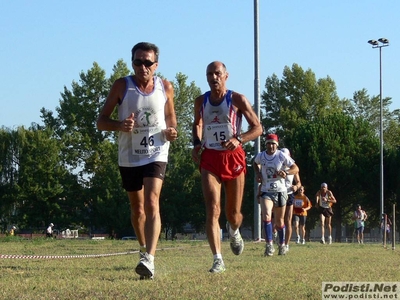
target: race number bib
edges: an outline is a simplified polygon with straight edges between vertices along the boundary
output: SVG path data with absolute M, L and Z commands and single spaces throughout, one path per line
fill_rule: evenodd
M 269 193 L 270 192 L 278 192 L 278 182 L 274 181 L 276 182 L 269 182 L 267 185 Z
M 152 155 L 161 151 L 165 143 L 165 139 L 163 135 L 161 127 L 140 127 L 138 128 L 134 128 L 132 132 L 132 143 L 133 155 L 143 155 L 147 156 Z
M 205 147 L 211 149 L 220 150 L 224 149 L 221 144 L 223 141 L 228 140 L 233 137 L 233 133 L 232 124 L 228 123 L 223 123 L 225 124 L 210 124 L 205 127 L 205 132 L 206 140 Z
M 303 200 L 299 199 L 294 199 L 294 207 L 298 208 L 302 208 L 303 206 Z
M 324 197 L 321 197 L 321 207 L 325 208 L 329 208 L 330 207 L 328 201 L 327 203 L 328 198 Z

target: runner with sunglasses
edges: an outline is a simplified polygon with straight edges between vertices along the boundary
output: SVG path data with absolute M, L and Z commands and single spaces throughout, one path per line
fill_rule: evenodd
M 154 275 L 154 257 L 161 228 L 161 221 L 159 209 L 159 199 L 168 160 L 169 143 L 176 140 L 178 134 L 176 128 L 177 124 L 174 106 L 174 91 L 171 83 L 154 75 L 158 66 L 159 50 L 157 46 L 151 43 L 142 42 L 135 45 L 132 49 L 132 66 L 134 70 L 134 75 L 117 79 L 113 84 L 97 122 L 98 130 L 119 131 L 118 143 L 119 147 L 119 166 L 123 187 L 127 191 L 131 209 L 131 221 L 140 245 L 140 261 L 136 267 L 136 271 L 142 279 L 152 279 Z M 110 116 L 118 105 L 118 120 L 114 120 Z

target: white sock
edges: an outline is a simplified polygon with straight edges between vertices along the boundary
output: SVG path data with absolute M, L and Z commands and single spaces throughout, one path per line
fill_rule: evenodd
M 150 254 L 148 254 L 148 259 L 149 257 L 150 262 L 154 262 L 154 256 Z
M 214 261 L 216 259 L 221 259 L 222 261 L 222 254 L 220 253 L 218 253 L 214 255 L 213 257 Z
M 229 230 L 231 236 L 235 236 L 238 232 L 238 229 L 234 230 L 230 227 Z

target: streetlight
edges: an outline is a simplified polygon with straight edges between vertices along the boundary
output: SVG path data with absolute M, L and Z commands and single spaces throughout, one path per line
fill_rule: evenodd
M 382 47 L 389 46 L 389 40 L 385 38 L 381 38 L 377 40 L 379 41 L 373 40 L 369 40 L 368 43 L 372 45 L 372 48 L 379 48 L 379 54 L 380 76 L 380 206 L 381 204 L 380 211 L 382 217 L 384 210 L 384 189 L 383 158 L 383 111 L 382 88 Z

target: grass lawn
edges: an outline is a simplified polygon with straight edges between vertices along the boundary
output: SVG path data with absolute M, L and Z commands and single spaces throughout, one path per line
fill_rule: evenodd
M 208 270 L 212 264 L 212 255 L 206 241 L 160 241 L 156 255 L 156 275 L 153 281 L 140 281 L 134 269 L 138 261 L 138 246 L 136 241 L 107 240 L 50 240 L 42 239 L 26 240 L 15 238 L 2 238 L 0 242 L 0 254 L 4 255 L 47 256 L 73 256 L 69 258 L 0 258 L 0 299 L 238 299 L 321 299 L 321 286 L 323 281 L 381 282 L 400 281 L 400 256 L 398 250 L 386 250 L 379 244 L 357 244 L 335 243 L 327 246 L 313 241 L 302 246 L 291 243 L 290 252 L 285 256 L 264 257 L 264 244 L 247 241 L 242 255 L 236 256 L 231 253 L 228 242 L 223 242 L 223 256 L 227 271 L 222 274 L 209 274 Z

